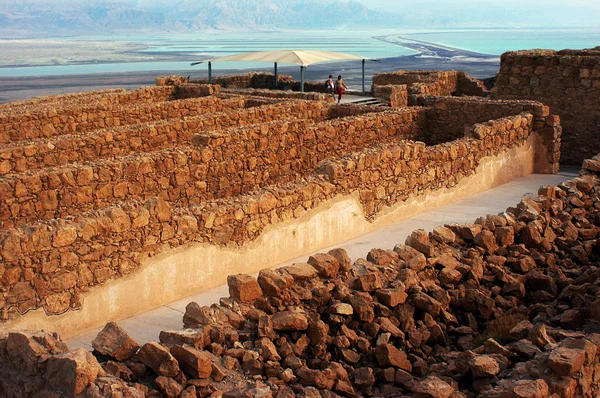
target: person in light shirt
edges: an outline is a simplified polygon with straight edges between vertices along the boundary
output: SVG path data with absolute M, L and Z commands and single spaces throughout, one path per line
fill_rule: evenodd
M 343 92 L 347 89 L 347 87 L 344 82 L 341 75 L 339 75 L 335 83 L 335 88 L 338 95 L 338 100 L 337 104 L 340 104 L 342 97 Z

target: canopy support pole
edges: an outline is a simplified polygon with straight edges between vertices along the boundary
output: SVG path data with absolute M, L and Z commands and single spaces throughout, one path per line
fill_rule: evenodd
M 274 88 L 277 88 L 278 84 L 278 65 L 276 61 L 274 64 Z
M 362 96 L 365 96 L 366 93 L 365 88 L 365 59 L 362 59 Z
M 208 62 L 208 83 L 211 84 L 212 84 L 212 67 L 211 62 Z
M 304 72 L 306 68 L 305 66 L 301 66 L 301 77 L 300 88 L 300 92 L 304 92 Z

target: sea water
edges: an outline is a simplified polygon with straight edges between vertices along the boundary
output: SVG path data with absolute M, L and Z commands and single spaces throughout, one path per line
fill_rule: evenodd
M 565 48 L 578 49 L 600 46 L 600 28 L 580 29 L 444 29 L 391 29 L 315 31 L 248 32 L 181 34 L 155 34 L 116 36 L 95 36 L 76 38 L 70 40 L 99 40 L 143 43 L 148 47 L 140 53 L 165 55 L 173 54 L 173 61 L 115 63 L 105 64 L 61 65 L 29 67 L 0 68 L 0 77 L 36 76 L 147 71 L 169 71 L 194 72 L 205 66 L 190 67 L 191 62 L 243 52 L 285 49 L 301 49 L 345 52 L 363 56 L 367 58 L 387 58 L 413 54 L 412 50 L 375 38 L 381 36 L 394 35 L 487 54 L 498 55 L 504 52 L 525 49 L 539 48 L 560 50 Z M 227 69 L 272 68 L 268 63 L 213 63 L 213 69 Z

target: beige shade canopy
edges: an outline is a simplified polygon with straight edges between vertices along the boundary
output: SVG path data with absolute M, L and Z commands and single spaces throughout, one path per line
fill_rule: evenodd
M 211 63 L 216 62 L 273 62 L 275 69 L 275 83 L 277 86 L 277 63 L 283 63 L 300 65 L 301 71 L 301 79 L 300 90 L 304 92 L 304 71 L 307 66 L 315 63 L 331 61 L 348 60 L 362 60 L 362 88 L 363 96 L 365 93 L 365 60 L 370 58 L 345 53 L 311 50 L 274 50 L 272 51 L 263 51 L 244 53 L 221 57 L 214 58 L 192 63 L 192 66 L 204 63 L 208 63 L 208 79 L 210 84 L 212 81 L 212 72 Z M 370 59 L 374 61 L 380 61 L 375 59 Z
M 365 57 L 338 52 L 334 52 L 311 50 L 275 50 L 271 51 L 263 51 L 238 54 L 210 59 L 194 63 L 195 64 L 206 62 L 223 62 L 228 61 L 251 62 L 274 62 L 301 65 L 305 67 L 315 63 L 322 62 L 342 60 L 359 60 L 366 59 Z

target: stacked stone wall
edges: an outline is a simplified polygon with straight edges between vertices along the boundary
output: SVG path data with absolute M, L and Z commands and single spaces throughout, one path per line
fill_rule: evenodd
M 91 98 L 93 99 L 99 96 L 104 96 L 113 94 L 117 94 L 121 95 L 126 94 L 126 90 L 122 88 L 116 88 L 112 89 L 106 89 L 75 93 L 60 94 L 49 96 L 36 97 L 26 100 L 11 102 L 0 104 L 0 112 L 16 108 L 23 109 L 33 107 L 38 107 L 45 104 L 50 103 L 56 104 L 57 102 L 66 103 L 87 103 Z
M 389 102 L 390 106 L 395 107 L 403 107 L 408 106 L 408 85 L 373 85 L 372 90 L 373 90 L 372 94 L 374 97 L 381 98 Z
M 168 146 L 189 144 L 194 133 L 235 127 L 259 122 L 313 115 L 323 111 L 323 105 L 317 102 L 295 101 L 275 101 L 268 99 L 236 97 L 231 99 L 217 100 L 218 106 L 214 107 L 195 108 L 201 114 L 197 116 L 184 116 L 190 112 L 186 106 L 181 114 L 171 113 L 171 119 L 154 122 L 108 128 L 77 134 L 62 135 L 32 142 L 28 141 L 6 146 L 0 150 L 0 175 L 21 172 L 28 170 L 64 165 L 69 163 L 91 161 L 101 157 L 114 157 L 161 149 Z M 212 112 L 212 109 L 221 109 L 221 112 Z
M 59 218 L 110 205 L 116 201 L 127 199 L 146 199 L 157 195 L 173 205 L 185 206 L 205 200 L 242 194 L 269 184 L 285 182 L 307 175 L 326 157 L 354 150 L 362 146 L 393 137 L 413 138 L 421 134 L 422 110 L 408 111 L 401 113 L 383 113 L 359 117 L 351 117 L 333 122 L 322 122 L 327 116 L 327 109 L 322 107 L 318 116 L 316 111 L 307 119 L 301 119 L 307 112 L 300 114 L 298 119 L 270 122 L 213 132 L 196 134 L 194 141 L 197 146 L 181 145 L 154 152 L 96 161 L 81 165 L 42 169 L 34 173 L 7 175 L 1 182 L 0 227 L 5 228 L 46 219 Z
M 368 217 L 373 218 L 382 210 L 420 193 L 452 187 L 474 172 L 483 157 L 500 153 L 524 143 L 537 128 L 535 112 L 522 114 L 517 106 L 512 116 L 470 127 L 465 138 L 432 146 L 406 140 L 421 136 L 426 126 L 427 108 L 414 108 L 363 115 L 312 124 L 305 120 L 277 121 L 260 125 L 198 135 L 194 140 L 202 146 L 184 146 L 138 157 L 132 156 L 130 165 L 113 161 L 91 170 L 91 165 L 63 167 L 64 173 L 47 174 L 45 189 L 66 189 L 56 198 L 70 197 L 71 203 L 64 203 L 66 213 L 76 205 L 77 195 L 86 192 L 93 197 L 99 193 L 113 197 L 88 208 L 80 207 L 76 215 L 6 229 L 0 233 L 0 260 L 3 284 L 0 290 L 0 306 L 4 318 L 42 306 L 50 315 L 81 307 L 81 293 L 112 278 L 119 278 L 136 270 L 145 258 L 191 243 L 241 246 L 257 238 L 267 226 L 295 219 L 325 202 L 341 195 L 358 195 Z M 32 176 L 0 190 L 8 195 L 21 194 L 32 185 L 39 188 L 41 181 Z M 193 205 L 193 199 L 197 191 L 207 192 L 205 197 Z M 160 191 L 155 198 L 141 201 L 153 195 L 152 188 Z M 238 190 L 240 185 L 249 187 L 247 191 Z M 141 185 L 146 177 L 149 186 Z
M 447 71 L 407 71 L 402 70 L 394 72 L 374 74 L 372 81 L 372 92 L 375 96 L 383 90 L 380 86 L 397 85 L 405 85 L 407 92 L 407 100 L 409 105 L 417 105 L 417 97 L 426 95 L 443 96 L 459 96 L 463 95 L 474 96 L 487 96 L 488 92 L 480 81 L 470 77 L 465 72 Z
M 21 113 L 10 108 L 4 109 L 0 116 L 0 143 L 26 140 L 87 131 L 103 128 L 185 116 L 193 116 L 208 111 L 214 112 L 219 110 L 221 99 L 213 96 L 180 100 L 173 100 L 173 87 L 160 87 L 152 89 L 142 89 L 129 96 L 129 100 L 125 100 L 119 95 L 104 95 L 88 101 L 86 105 L 62 103 L 44 105 L 34 111 Z M 139 96 L 145 94 L 151 95 L 150 101 L 146 102 L 136 100 Z
M 509 52 L 502 55 L 500 72 L 497 77 L 494 97 L 505 99 L 530 99 L 542 102 L 550 107 L 551 112 L 560 116 L 563 129 L 561 162 L 569 164 L 580 164 L 584 159 L 592 156 L 600 150 L 600 50 L 565 50 L 561 51 L 541 50 Z
M 251 73 L 222 76 L 216 76 L 212 77 L 212 84 L 217 84 L 224 88 L 237 89 L 251 88 L 260 89 L 272 89 L 275 85 L 275 78 L 274 74 L 266 72 L 249 72 Z M 292 77 L 288 75 L 278 75 L 278 83 L 283 84 L 289 83 L 292 81 Z M 190 83 L 197 84 L 208 84 L 208 79 L 206 78 L 191 80 Z
M 534 117 L 535 130 L 540 134 L 547 151 L 545 158 L 550 166 L 549 172 L 558 172 L 560 158 L 562 129 L 558 116 L 550 114 L 549 108 L 541 103 L 535 101 L 513 100 L 509 101 L 484 99 L 475 97 L 441 97 L 425 96 L 418 98 L 418 103 L 427 107 L 427 136 L 422 136 L 421 140 L 431 145 L 443 142 L 447 142 L 463 137 L 471 129 L 473 124 L 486 122 L 492 119 L 496 119 L 525 112 L 531 113 Z
M 270 98 L 280 98 L 295 99 L 312 100 L 330 102 L 335 102 L 330 94 L 326 94 L 315 92 L 301 92 L 286 90 L 275 90 L 261 89 L 249 88 L 247 89 L 242 89 L 230 90 L 226 89 L 222 90 L 224 93 L 228 93 L 240 95 L 260 96 Z

